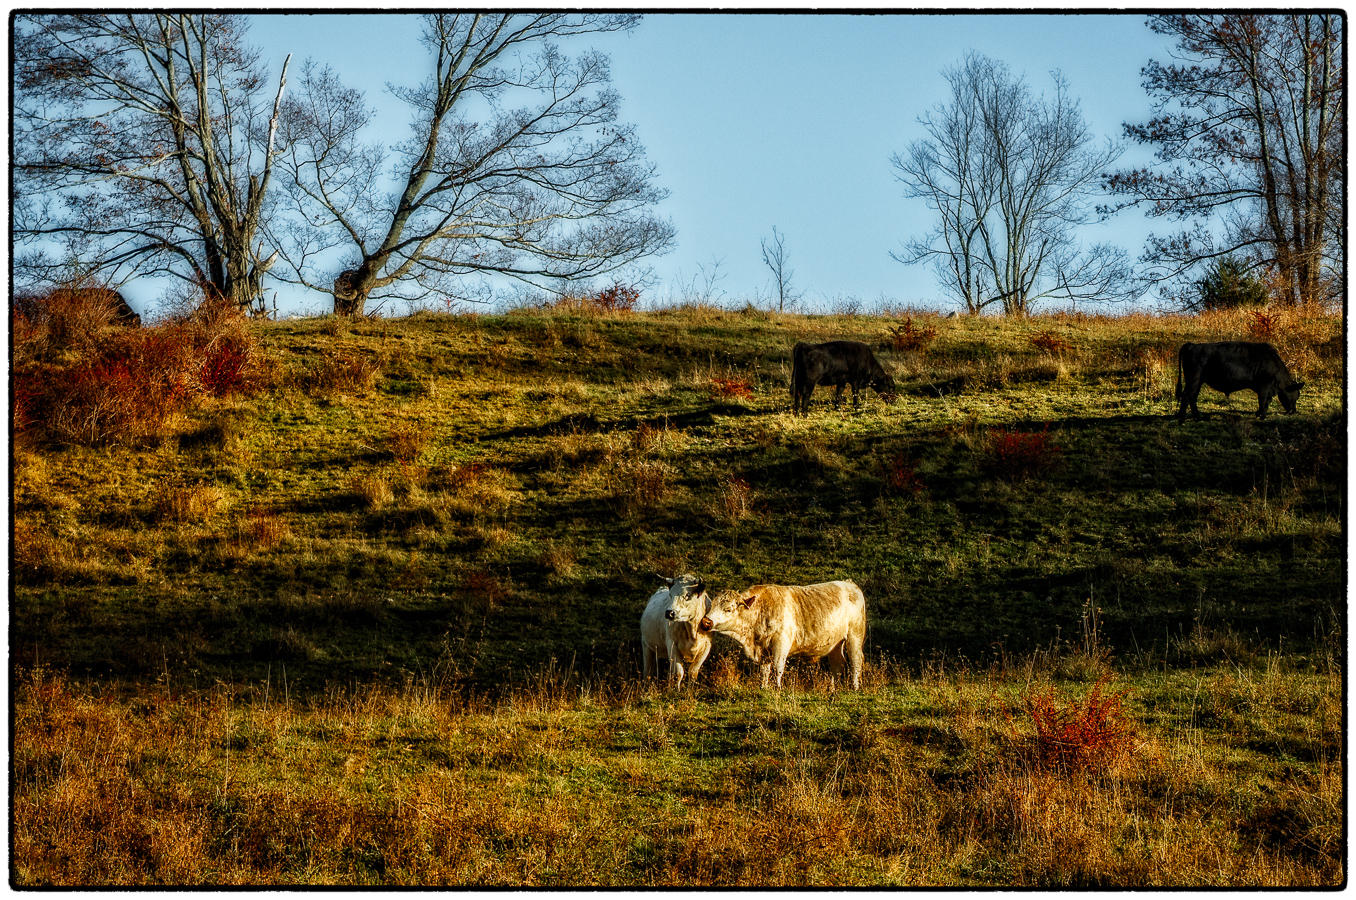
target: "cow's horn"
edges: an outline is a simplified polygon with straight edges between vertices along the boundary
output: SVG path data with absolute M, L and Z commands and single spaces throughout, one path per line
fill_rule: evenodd
M 673 583 L 674 579 L 663 576 L 656 573 L 654 576 L 657 579 L 663 582 L 667 585 L 671 587 Z

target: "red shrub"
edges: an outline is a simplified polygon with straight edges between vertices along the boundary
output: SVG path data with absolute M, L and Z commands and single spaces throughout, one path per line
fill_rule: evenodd
M 500 580 L 489 571 L 477 569 L 471 572 L 464 581 L 463 588 L 468 595 L 483 602 L 488 608 L 492 608 L 510 596 L 510 591 Z
M 1040 767 L 1067 772 L 1102 766 L 1112 762 L 1129 747 L 1134 735 L 1133 725 L 1127 718 L 1122 704 L 1126 691 L 1104 692 L 1109 678 L 1105 677 L 1095 683 L 1085 698 L 1062 704 L 1057 703 L 1052 692 L 1028 694 L 1023 700 L 1023 705 L 1035 728 L 1035 762 Z
M 1262 309 L 1254 309 L 1249 312 L 1248 319 L 1248 326 L 1249 334 L 1255 341 L 1270 341 L 1276 334 L 1279 316 L 1275 313 L 1269 313 Z
M 885 484 L 888 491 L 897 494 L 917 495 L 923 491 L 925 486 L 916 470 L 902 453 L 896 455 L 887 467 L 885 478 Z
M 910 315 L 905 320 L 902 326 L 889 328 L 891 336 L 890 343 L 891 348 L 897 352 L 916 351 L 925 349 L 937 336 L 937 328 L 930 326 L 915 326 Z
M 210 322 L 192 318 L 160 326 L 104 332 L 101 344 L 63 365 L 33 363 L 15 373 L 14 427 L 19 430 L 40 425 L 57 438 L 81 443 L 96 444 L 157 434 L 178 414 L 204 394 L 223 396 L 244 389 L 253 363 L 253 342 L 248 332 L 225 320 Z
M 725 399 L 752 399 L 752 385 L 748 380 L 740 377 L 732 376 L 728 377 L 711 377 L 711 392 L 713 397 Z
M 450 487 L 457 489 L 474 485 L 484 477 L 488 471 L 485 463 L 474 462 L 465 465 L 459 466 L 452 470 L 447 477 L 447 482 Z
M 1030 337 L 1031 344 L 1038 349 L 1051 355 L 1059 355 L 1072 350 L 1072 345 L 1065 339 L 1047 332 L 1042 332 Z
M 199 375 L 203 390 L 214 396 L 223 397 L 239 392 L 245 388 L 248 365 L 251 361 L 251 349 L 247 343 L 233 339 L 226 339 L 209 346 L 203 359 Z
M 36 400 L 34 412 L 41 411 L 41 417 L 48 430 L 57 437 L 82 443 L 94 444 L 155 434 L 175 415 L 184 409 L 199 389 L 193 348 L 175 328 L 168 327 L 124 332 L 109 340 L 96 355 L 85 357 L 60 370 L 42 370 L 29 390 Z
M 995 430 L 990 433 L 983 449 L 985 467 L 992 473 L 1012 481 L 1020 480 L 1052 467 L 1059 459 L 1063 448 L 1051 441 L 1047 429 L 1038 432 L 1024 432 L 1004 430 Z

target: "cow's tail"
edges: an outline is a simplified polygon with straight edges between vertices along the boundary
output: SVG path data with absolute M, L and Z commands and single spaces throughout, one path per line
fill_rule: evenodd
M 1182 372 L 1182 347 L 1177 354 L 1176 380 L 1175 387 L 1175 399 L 1180 403 L 1183 391 Z
M 793 404 L 797 403 L 806 375 L 806 367 L 805 354 L 810 346 L 802 342 L 797 342 L 794 346 L 792 352 L 792 372 L 790 390 Z

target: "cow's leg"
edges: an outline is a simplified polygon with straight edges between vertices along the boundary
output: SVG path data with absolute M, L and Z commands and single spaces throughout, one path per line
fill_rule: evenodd
M 1274 395 L 1274 391 L 1270 389 L 1263 389 L 1258 392 L 1258 399 L 1259 403 L 1258 416 L 1259 419 L 1264 419 L 1272 399 Z
M 647 644 L 643 644 L 642 648 L 643 666 L 644 675 L 647 681 L 652 678 L 653 669 L 657 662 L 656 656 L 651 647 Z
M 1199 390 L 1199 382 L 1196 383 L 1193 391 L 1192 380 L 1188 377 L 1179 395 L 1179 401 L 1178 420 L 1179 424 L 1184 423 L 1188 408 L 1194 407 L 1196 394 Z
M 799 408 L 799 415 L 805 415 L 808 413 L 808 408 L 814 387 L 813 383 L 803 386 L 798 396 Z
M 863 637 L 859 635 L 850 635 L 845 643 L 846 653 L 853 690 L 859 690 L 864 661 L 863 648 Z
M 769 686 L 772 667 L 772 663 L 760 663 L 761 685 L 766 690 Z
M 825 657 L 831 673 L 831 689 L 836 687 L 839 681 L 843 679 L 846 663 L 844 652 L 844 642 L 840 642 Z
M 680 688 L 684 679 L 685 672 L 682 664 L 675 653 L 670 659 L 670 681 L 675 689 Z
M 1200 414 L 1197 405 L 1199 393 L 1202 387 L 1202 379 L 1200 375 L 1192 376 L 1188 374 L 1179 407 L 1179 423 L 1184 421 L 1186 411 L 1189 407 L 1194 418 L 1199 418 Z
M 705 648 L 698 652 L 693 662 L 690 667 L 689 674 L 690 679 L 694 681 L 709 654 L 712 646 L 708 643 Z
M 835 388 L 833 402 L 834 408 L 839 408 L 841 405 L 846 385 L 845 383 L 839 383 Z
M 684 677 L 684 669 L 681 660 L 681 658 L 671 640 L 666 642 L 669 665 L 669 679 L 673 684 L 674 688 L 680 686 Z

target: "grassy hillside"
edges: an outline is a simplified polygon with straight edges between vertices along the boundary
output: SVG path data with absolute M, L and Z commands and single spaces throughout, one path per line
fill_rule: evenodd
M 15 656 L 20 663 L 49 662 L 91 674 L 142 677 L 165 673 L 251 681 L 285 665 L 294 684 L 307 686 L 446 668 L 475 681 L 511 679 L 552 658 L 583 671 L 634 665 L 636 620 L 658 574 L 695 570 L 720 587 L 854 578 L 871 605 L 870 651 L 911 661 L 939 651 L 973 658 L 1045 647 L 1076 630 L 1088 601 L 1101 609 L 1103 634 L 1120 653 L 1173 651 L 1234 637 L 1255 649 L 1311 647 L 1329 639 L 1341 615 L 1344 448 L 1339 319 L 1294 319 L 1281 345 L 1306 382 L 1299 416 L 1252 419 L 1252 395 L 1203 394 L 1204 421 L 1173 422 L 1174 349 L 1184 339 L 1246 336 L 1242 317 L 928 321 L 938 334 L 922 351 L 882 354 L 903 388 L 893 404 L 870 395 L 859 410 L 832 411 L 822 388 L 808 419 L 788 415 L 788 350 L 797 338 L 888 339 L 885 319 L 777 317 L 700 310 L 611 317 L 525 313 L 340 324 L 327 319 L 266 325 L 260 337 L 275 360 L 272 388 L 254 399 L 211 402 L 150 447 L 18 447 L 15 462 Z
M 329 319 L 253 325 L 264 357 L 252 394 L 203 401 L 143 439 L 94 447 L 15 435 L 10 653 L 15 684 L 14 833 L 17 883 L 974 884 L 1084 885 L 1333 884 L 1342 880 L 1345 434 L 1342 318 L 1295 311 L 1174 317 L 963 319 L 878 317 L 811 317 L 691 308 L 620 316 L 546 310 L 347 323 Z M 723 638 L 699 686 L 676 697 L 639 683 L 638 618 L 656 578 L 690 569 L 718 588 L 854 578 L 868 597 L 867 690 L 829 695 L 816 669 L 798 666 L 784 695 L 760 692 Z M 1298 415 L 1255 420 L 1253 395 L 1202 393 L 1202 421 L 1172 419 L 1175 351 L 1183 340 L 1245 339 L 1265 333 L 1305 384 Z M 835 338 L 879 344 L 901 392 L 835 411 L 821 388 L 808 418 L 789 415 L 789 354 L 794 341 Z

